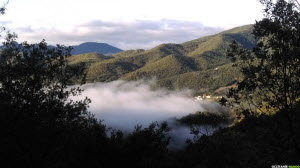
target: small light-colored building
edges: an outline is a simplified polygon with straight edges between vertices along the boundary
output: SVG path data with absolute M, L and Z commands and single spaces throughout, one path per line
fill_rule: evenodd
M 202 96 L 197 96 L 196 95 L 195 100 L 200 101 L 198 100 L 203 100 Z

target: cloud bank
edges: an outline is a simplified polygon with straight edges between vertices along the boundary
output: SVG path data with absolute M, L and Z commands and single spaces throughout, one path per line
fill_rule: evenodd
M 187 90 L 178 92 L 161 89 L 154 89 L 155 82 L 154 80 L 150 81 L 126 81 L 120 80 L 107 83 L 93 83 L 82 86 L 84 90 L 81 96 L 72 97 L 73 100 L 81 100 L 87 97 L 93 101 L 89 106 L 89 110 L 98 118 L 104 120 L 104 124 L 117 129 L 132 131 L 135 125 L 140 124 L 147 127 L 151 123 L 157 121 L 164 121 L 185 116 L 199 111 L 219 112 L 224 111 L 224 108 L 215 102 L 207 101 L 195 101 L 191 96 L 193 91 Z
M 182 147 L 184 145 L 187 138 L 193 138 L 193 136 L 190 132 L 190 128 L 182 125 L 176 122 L 176 118 L 180 118 L 189 114 L 199 111 L 221 112 L 226 110 L 216 102 L 206 101 L 196 101 L 191 97 L 192 93 L 190 90 L 187 90 L 179 92 L 171 91 L 163 89 L 154 89 L 155 81 L 127 81 L 120 80 L 107 83 L 95 83 L 87 84 L 82 87 L 84 90 L 83 94 L 79 96 L 73 97 L 70 99 L 77 100 L 82 100 L 86 97 L 90 98 L 92 102 L 89 106 L 89 110 L 94 114 L 96 118 L 101 119 L 106 126 L 117 130 L 121 130 L 126 133 L 132 132 L 137 124 L 147 127 L 151 123 L 156 121 L 158 122 L 167 121 L 171 129 L 169 134 L 172 138 L 171 139 L 170 147 L 174 149 Z M 198 127 L 202 129 L 205 127 Z
M 120 80 L 107 83 L 98 83 L 88 84 L 82 87 L 84 91 L 82 95 L 72 99 L 80 100 L 87 96 L 92 100 L 89 109 L 98 119 L 103 119 L 105 124 L 117 129 L 128 130 L 133 130 L 134 126 L 141 123 L 144 126 L 148 126 L 151 122 L 168 120 L 169 118 L 180 117 L 198 111 L 202 111 L 204 110 L 199 103 L 196 102 L 187 96 L 192 93 L 190 91 L 178 92 L 174 92 L 161 89 L 155 90 L 151 87 L 154 82 L 135 81 L 129 82 Z
M 10 23 L 3 24 L 10 30 L 17 33 L 19 36 L 19 41 L 39 42 L 41 39 L 45 39 L 50 44 L 54 44 L 77 45 L 84 42 L 100 42 L 107 43 L 122 49 L 135 49 L 139 48 L 148 49 L 156 46 L 162 43 L 180 43 L 223 31 L 225 29 L 205 26 L 198 22 L 162 19 L 157 21 L 143 20 L 137 20 L 129 22 L 113 22 L 98 20 L 90 21 L 86 23 L 78 25 L 67 31 L 58 29 L 54 27 L 50 28 L 34 28 L 30 26 L 22 27 L 10 27 Z

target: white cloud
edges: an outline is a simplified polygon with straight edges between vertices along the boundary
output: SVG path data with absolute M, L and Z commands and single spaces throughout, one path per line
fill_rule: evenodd
M 162 43 L 180 43 L 207 35 L 214 34 L 223 30 L 224 29 L 203 26 L 202 24 L 196 22 L 172 20 L 165 20 L 153 21 L 140 20 L 129 22 L 109 22 L 97 20 L 77 25 L 70 31 L 64 31 L 53 28 L 54 29 L 43 29 L 45 28 L 34 29 L 30 26 L 26 27 L 18 27 L 13 29 L 19 36 L 19 41 L 23 41 L 26 40 L 30 42 L 37 42 L 44 38 L 51 44 L 60 43 L 68 45 L 77 45 L 77 44 L 89 41 L 96 42 L 102 42 L 110 44 L 123 49 L 150 48 Z
M 45 38 L 54 43 L 76 44 L 85 41 L 93 41 L 110 42 L 125 49 L 130 48 L 148 48 L 153 46 L 162 42 L 181 42 L 186 39 L 199 37 L 210 33 L 195 28 L 203 27 L 228 29 L 237 26 L 254 23 L 255 19 L 260 19 L 262 16 L 262 7 L 258 0 L 179 0 L 79 0 L 11 0 L 7 7 L 8 9 L 6 14 L 0 17 L 0 22 L 3 23 L 10 29 L 17 32 L 22 40 L 35 41 Z M 123 32 L 130 32 L 129 38 L 140 40 L 143 38 L 149 38 L 150 33 L 152 42 L 148 42 L 144 43 L 140 41 L 135 44 L 125 41 L 121 38 L 116 41 L 114 33 L 119 35 L 121 27 L 125 29 Z M 180 34 L 171 39 L 153 38 L 156 37 L 163 37 L 163 33 L 168 33 L 164 37 L 168 38 L 176 32 Z M 97 29 L 92 30 L 89 24 L 94 22 Z M 24 30 L 30 28 L 32 33 L 27 31 L 23 36 Z M 170 21 L 175 22 L 176 26 L 170 26 Z M 179 31 L 190 31 L 185 34 Z M 112 38 L 107 37 L 108 34 L 112 34 Z M 102 26 L 98 24 L 105 24 L 107 27 Z M 87 35 L 91 40 L 82 35 Z M 188 36 L 184 40 L 182 36 Z M 133 32 L 133 28 L 135 28 L 136 33 Z M 187 28 L 183 24 L 188 24 Z M 74 34 L 73 38 L 69 37 Z M 65 37 L 60 39 L 57 37 Z
M 74 100 L 82 100 L 86 97 L 88 97 L 92 100 L 89 109 L 96 117 L 104 120 L 104 123 L 117 129 L 128 130 L 132 130 L 136 124 L 141 124 L 146 126 L 155 121 L 165 121 L 174 118 L 178 118 L 200 111 L 206 111 L 220 113 L 225 111 L 228 109 L 221 106 L 216 102 L 208 101 L 196 101 L 191 97 L 192 91 L 188 90 L 178 92 L 161 89 L 153 89 L 155 82 L 154 80 L 150 81 L 125 81 L 120 80 L 107 83 L 94 83 L 83 85 L 84 92 L 79 96 L 70 98 Z
M 158 122 L 167 121 L 172 130 L 171 130 L 170 135 L 172 138 L 170 147 L 175 148 L 182 146 L 185 142 L 186 138 L 192 138 L 189 128 L 178 123 L 175 119 L 179 118 L 198 111 L 207 111 L 217 113 L 228 112 L 228 109 L 220 105 L 219 103 L 211 101 L 195 101 L 191 96 L 192 92 L 189 90 L 178 92 L 161 89 L 153 89 L 155 82 L 154 80 L 150 81 L 125 81 L 120 80 L 107 83 L 98 83 L 88 84 L 83 86 L 84 91 L 81 96 L 72 97 L 73 100 L 82 100 L 86 97 L 88 97 L 92 100 L 89 109 L 99 119 L 104 120 L 103 123 L 109 127 L 127 132 L 131 132 L 137 124 L 147 127 L 151 123 L 156 121 Z M 211 133 L 212 129 L 207 133 Z

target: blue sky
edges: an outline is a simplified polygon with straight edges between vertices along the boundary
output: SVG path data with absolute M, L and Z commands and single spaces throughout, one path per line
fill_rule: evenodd
M 207 35 L 213 34 L 231 28 L 247 24 L 252 24 L 257 20 L 262 19 L 262 6 L 258 0 L 10 0 L 8 5 L 6 14 L 0 17 L 0 23 L 9 30 L 15 32 L 19 35 L 19 41 L 37 42 L 44 38 L 50 44 L 57 44 L 74 45 L 89 41 L 96 42 L 104 42 L 123 49 L 150 48 L 162 43 L 180 43 Z M 6 1 L 0 0 L 4 3 Z

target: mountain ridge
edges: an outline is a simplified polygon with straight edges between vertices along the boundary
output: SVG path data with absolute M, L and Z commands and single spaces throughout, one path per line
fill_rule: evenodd
M 203 37 L 180 44 L 167 43 L 159 45 L 151 49 L 147 50 L 137 49 L 139 50 L 129 50 L 117 53 L 107 59 L 98 59 L 87 67 L 87 82 L 108 82 L 119 79 L 128 80 L 136 80 L 155 77 L 159 86 L 171 89 L 183 89 L 185 88 L 192 89 L 200 93 L 209 92 L 211 93 L 221 87 L 226 87 L 233 84 L 242 76 L 237 69 L 232 67 L 230 61 L 226 56 L 226 51 L 233 40 L 237 41 L 240 46 L 249 49 L 255 46 L 257 41 L 251 33 L 253 28 L 252 24 L 234 28 L 214 35 Z
M 88 42 L 86 42 L 75 46 L 71 46 L 73 47 L 73 49 L 71 53 L 72 55 L 76 55 L 90 53 L 107 54 L 113 54 L 118 53 L 124 51 L 118 48 L 113 46 L 106 43 Z

